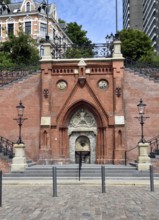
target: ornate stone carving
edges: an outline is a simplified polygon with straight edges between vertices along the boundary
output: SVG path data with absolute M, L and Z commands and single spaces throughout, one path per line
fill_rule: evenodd
M 84 86 L 86 82 L 86 78 L 84 77 L 80 77 L 79 76 L 78 81 L 80 85 L 80 87 L 84 87 Z
M 70 122 L 69 126 L 72 127 L 76 128 L 79 127 L 84 127 L 88 128 L 92 127 L 96 127 L 96 122 L 94 117 L 91 113 L 84 109 L 79 109 L 73 116 L 70 121 Z
M 67 85 L 67 84 L 64 80 L 60 80 L 57 84 L 57 88 L 61 90 L 62 90 L 66 89 Z
M 105 80 L 100 80 L 98 83 L 99 88 L 104 90 L 107 89 L 108 85 L 108 82 Z

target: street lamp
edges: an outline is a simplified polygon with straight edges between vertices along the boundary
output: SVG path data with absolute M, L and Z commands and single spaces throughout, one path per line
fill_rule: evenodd
M 138 105 L 137 105 L 139 113 L 139 117 L 134 117 L 138 119 L 141 125 L 141 138 L 139 142 L 140 143 L 145 143 L 146 142 L 144 138 L 144 134 L 143 129 L 144 123 L 147 118 L 150 118 L 148 117 L 144 117 L 144 113 L 146 105 L 143 101 L 142 98 L 141 98 Z
M 14 119 L 15 120 L 16 120 L 19 126 L 19 137 L 17 143 L 18 144 L 23 144 L 22 138 L 21 135 L 21 128 L 24 121 L 25 120 L 27 120 L 27 118 L 23 118 L 24 108 L 25 108 L 22 103 L 22 101 L 20 101 L 18 106 L 16 106 L 18 115 L 18 118 Z

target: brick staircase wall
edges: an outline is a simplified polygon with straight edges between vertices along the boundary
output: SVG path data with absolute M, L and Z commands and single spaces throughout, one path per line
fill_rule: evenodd
M 144 126 L 144 135 L 146 140 L 148 140 L 154 137 L 155 136 L 159 135 L 159 83 L 149 79 L 143 76 L 140 76 L 131 71 L 125 70 L 124 75 L 124 89 L 123 94 L 125 113 L 125 119 L 126 123 L 125 130 L 126 133 L 125 138 L 125 144 L 128 150 L 136 146 L 141 136 L 141 126 L 139 122 L 135 117 L 139 116 L 138 112 L 137 105 L 139 101 L 141 97 L 146 105 L 147 105 L 145 111 L 145 116 L 149 116 L 151 118 L 146 119 Z M 136 149 L 128 153 L 128 157 L 130 160 L 133 159 L 137 159 L 138 149 Z
M 22 138 L 26 146 L 26 151 L 27 157 L 35 161 L 38 159 L 39 148 L 40 124 L 41 85 L 40 80 L 40 74 L 36 75 L 32 75 L 31 77 L 4 87 L 0 89 L 0 135 L 14 142 L 16 142 L 18 138 L 18 127 L 17 122 L 13 119 L 17 117 L 17 112 L 16 107 L 19 103 L 21 99 L 25 107 L 24 117 L 28 118 L 28 120 L 24 121 L 22 128 Z M 125 138 L 124 143 L 128 150 L 135 147 L 140 139 L 141 131 L 141 127 L 139 122 L 136 118 L 138 115 L 137 103 L 138 104 L 141 97 L 147 105 L 146 107 L 145 116 L 151 117 L 145 121 L 144 130 L 145 139 L 149 140 L 153 137 L 159 135 L 159 83 L 149 79 L 142 76 L 136 75 L 136 74 L 125 69 L 124 75 L 123 90 L 123 94 L 125 114 Z M 128 158 L 133 160 L 137 158 L 138 149 L 136 149 L 128 153 Z
M 27 157 L 32 159 L 36 161 L 39 149 L 40 115 L 40 73 L 30 77 L 26 79 L 20 80 L 19 81 L 0 88 L 0 135 L 14 142 L 18 141 L 19 128 L 16 120 L 12 120 L 17 117 L 17 111 L 16 107 L 19 103 L 21 99 L 24 106 L 25 106 L 24 117 L 29 119 L 25 120 L 22 126 L 22 139 L 25 144 L 26 148 L 26 153 Z

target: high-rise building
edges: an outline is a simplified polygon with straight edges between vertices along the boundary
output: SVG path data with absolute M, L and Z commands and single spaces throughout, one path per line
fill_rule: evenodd
M 159 26 L 158 22 L 159 16 L 159 1 L 157 0 L 123 0 L 123 25 L 124 29 L 128 29 L 128 28 L 141 30 L 145 32 L 150 38 L 152 40 L 152 44 L 154 48 L 155 51 L 159 53 L 159 41 L 158 37 L 159 31 Z

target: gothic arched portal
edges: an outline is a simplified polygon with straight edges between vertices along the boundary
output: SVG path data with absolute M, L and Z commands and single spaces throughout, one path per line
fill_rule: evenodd
M 85 150 L 90 151 L 90 155 L 89 162 L 91 163 L 95 163 L 96 159 L 96 144 L 97 128 L 97 124 L 95 118 L 91 112 L 84 108 L 79 108 L 73 115 L 70 119 L 68 126 L 69 140 L 69 150 L 70 162 L 75 163 L 76 159 L 75 158 L 75 153 L 76 151 Z M 89 160 L 85 161 L 86 162 Z M 83 139 L 83 143 L 82 141 Z

